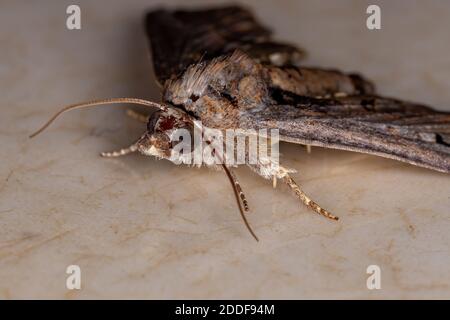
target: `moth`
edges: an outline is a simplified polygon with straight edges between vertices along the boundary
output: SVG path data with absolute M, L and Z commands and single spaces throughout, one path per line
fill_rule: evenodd
M 273 40 L 269 29 L 261 25 L 247 9 L 236 6 L 189 11 L 158 9 L 146 14 L 145 26 L 150 43 L 156 77 L 162 88 L 162 101 L 158 103 L 134 98 L 113 98 L 68 106 L 58 112 L 40 129 L 31 136 L 37 135 L 62 113 L 68 110 L 104 104 L 137 104 L 158 109 L 148 117 L 130 110 L 129 115 L 147 122 L 147 131 L 130 146 L 117 151 L 101 153 L 102 157 L 117 157 L 136 152 L 172 161 L 171 154 L 175 145 L 169 136 L 173 130 L 182 128 L 192 130 L 196 120 L 201 120 L 203 126 L 220 130 L 235 129 L 243 130 L 278 129 L 281 141 L 303 145 L 339 149 L 375 155 L 446 173 L 450 173 L 450 113 L 436 111 L 426 106 L 378 95 L 372 82 L 357 74 L 349 74 L 336 70 L 306 67 L 300 65 L 306 52 L 292 45 Z M 277 180 L 282 180 L 306 206 L 321 215 L 334 220 L 339 219 L 309 198 L 289 174 L 295 170 L 281 166 L 270 166 L 270 161 L 260 161 L 255 164 L 246 163 L 252 170 L 265 179 L 272 180 L 275 188 Z M 230 166 L 225 163 L 219 166 L 226 174 L 231 183 L 243 221 L 254 238 L 258 240 L 244 215 L 249 209 L 246 198 L 238 181 Z

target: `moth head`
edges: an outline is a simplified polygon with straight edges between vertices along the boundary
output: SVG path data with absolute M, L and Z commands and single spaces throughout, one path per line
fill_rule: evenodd
M 171 160 L 170 157 L 172 148 L 177 144 L 172 141 L 172 135 L 179 129 L 188 129 L 193 123 L 190 116 L 182 110 L 162 104 L 157 103 L 141 99 L 131 98 L 115 98 L 111 99 L 99 100 L 89 102 L 71 105 L 64 108 L 59 111 L 52 117 L 38 130 L 31 135 L 30 138 L 34 137 L 44 130 L 60 115 L 69 110 L 91 107 L 99 105 L 124 103 L 131 104 L 137 104 L 153 108 L 157 107 L 158 111 L 154 112 L 150 117 L 147 124 L 147 131 L 133 146 L 137 150 L 146 155 L 154 156 Z
M 160 110 L 153 113 L 150 117 L 147 124 L 147 131 L 138 142 L 138 149 L 142 154 L 172 160 L 172 149 L 180 142 L 178 138 L 174 138 L 179 136 L 181 130 L 186 130 L 185 132 L 192 132 L 192 121 L 188 115 L 183 111 L 175 108 L 171 108 L 164 111 Z

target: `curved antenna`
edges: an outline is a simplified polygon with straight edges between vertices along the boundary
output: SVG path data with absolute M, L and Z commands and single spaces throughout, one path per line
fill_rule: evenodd
M 71 110 L 84 108 L 101 105 L 110 104 L 125 103 L 142 105 L 150 107 L 155 107 L 161 110 L 167 110 L 166 106 L 153 102 L 147 100 L 135 98 L 111 98 L 109 99 L 97 100 L 81 103 L 70 105 L 65 107 L 60 110 L 55 114 L 39 129 L 28 137 L 32 138 L 36 136 L 46 129 L 55 119 L 63 113 Z
M 239 193 L 237 188 L 236 187 L 235 179 L 234 179 L 233 175 L 225 164 L 221 164 L 227 176 L 228 177 L 233 188 L 234 193 L 238 204 L 241 216 L 248 230 L 255 239 L 256 241 L 260 241 L 256 235 L 252 229 L 245 215 L 240 199 Z M 248 211 L 248 207 L 246 204 L 246 199 L 244 202 L 245 211 Z

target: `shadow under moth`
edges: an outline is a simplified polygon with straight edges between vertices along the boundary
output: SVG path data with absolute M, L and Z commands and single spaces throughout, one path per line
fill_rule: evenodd
M 347 74 L 339 71 L 300 66 L 304 51 L 294 46 L 272 40 L 270 31 L 259 23 L 248 10 L 236 6 L 191 11 L 158 9 L 147 13 L 145 21 L 145 27 L 150 41 L 155 74 L 162 89 L 162 101 L 158 103 L 134 98 L 115 98 L 72 105 L 60 110 L 40 129 L 31 136 L 37 135 L 64 111 L 104 104 L 138 104 L 158 109 L 149 116 L 130 111 L 129 115 L 147 122 L 147 130 L 134 144 L 118 151 L 101 153 L 105 157 L 117 157 L 138 151 L 142 154 L 170 160 L 174 142 L 169 138 L 173 130 L 182 128 L 193 131 L 195 121 L 200 120 L 203 126 L 220 130 L 235 129 L 243 130 L 278 129 L 280 141 L 310 146 L 316 146 L 360 152 L 398 160 L 414 165 L 446 173 L 450 173 L 450 113 L 440 112 L 426 106 L 381 96 L 376 93 L 374 86 L 370 81 L 357 74 Z M 272 180 L 275 186 L 278 179 L 282 180 L 304 204 L 317 213 L 331 219 L 338 219 L 307 196 L 290 175 L 294 170 L 280 166 L 270 166 L 270 161 L 260 161 L 256 163 L 244 163 L 263 178 Z M 224 171 L 231 183 L 243 221 L 254 238 L 258 240 L 247 221 L 245 214 L 249 209 L 245 196 L 234 173 L 225 162 L 217 167 Z

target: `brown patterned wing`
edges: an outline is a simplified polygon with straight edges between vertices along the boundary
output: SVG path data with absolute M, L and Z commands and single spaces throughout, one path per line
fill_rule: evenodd
M 213 58 L 239 49 L 252 57 L 256 62 L 269 63 L 275 65 L 296 65 L 304 55 L 303 51 L 287 44 L 272 41 L 270 37 L 270 31 L 261 25 L 247 9 L 235 6 L 221 8 L 192 11 L 177 10 L 173 11 L 161 9 L 149 12 L 146 17 L 146 29 L 151 45 L 155 73 L 160 83 L 164 84 L 167 79 L 176 78 L 191 64 L 209 60 Z
M 450 114 L 433 110 L 429 107 L 376 95 L 373 84 L 359 75 L 342 73 L 338 71 L 294 66 L 292 53 L 287 59 L 279 58 L 280 53 L 272 48 L 269 31 L 260 25 L 247 10 L 237 7 L 187 12 L 159 10 L 149 13 L 147 17 L 147 30 L 151 40 L 156 73 L 161 82 L 171 79 L 165 86 L 164 100 L 182 108 L 201 119 L 204 125 L 220 129 L 238 128 L 243 129 L 261 129 L 274 128 L 279 129 L 281 139 L 288 142 L 333 148 L 377 155 L 444 172 L 450 172 Z M 203 57 L 203 63 L 197 62 Z M 187 69 L 183 76 L 178 76 Z M 258 52 L 257 48 L 264 48 Z
M 398 100 L 371 95 L 352 96 L 328 99 L 312 98 L 293 94 L 289 92 L 279 90 L 272 93 L 274 99 L 277 103 L 257 112 L 249 112 L 244 118 L 240 125 L 249 128 L 279 128 L 281 140 L 289 142 L 347 150 L 376 155 L 447 173 L 450 173 L 450 113 L 440 112 L 424 106 Z
M 164 93 L 164 100 L 176 106 L 180 106 L 193 115 L 200 119 L 205 126 L 220 129 L 280 129 L 280 139 L 289 142 L 347 150 L 377 155 L 444 172 L 450 172 L 450 113 L 436 111 L 425 106 L 376 95 L 372 83 L 358 75 L 344 73 L 334 70 L 266 66 L 259 64 L 242 52 L 236 52 L 229 56 L 214 60 L 206 65 L 202 64 L 191 66 L 183 77 L 169 83 Z

